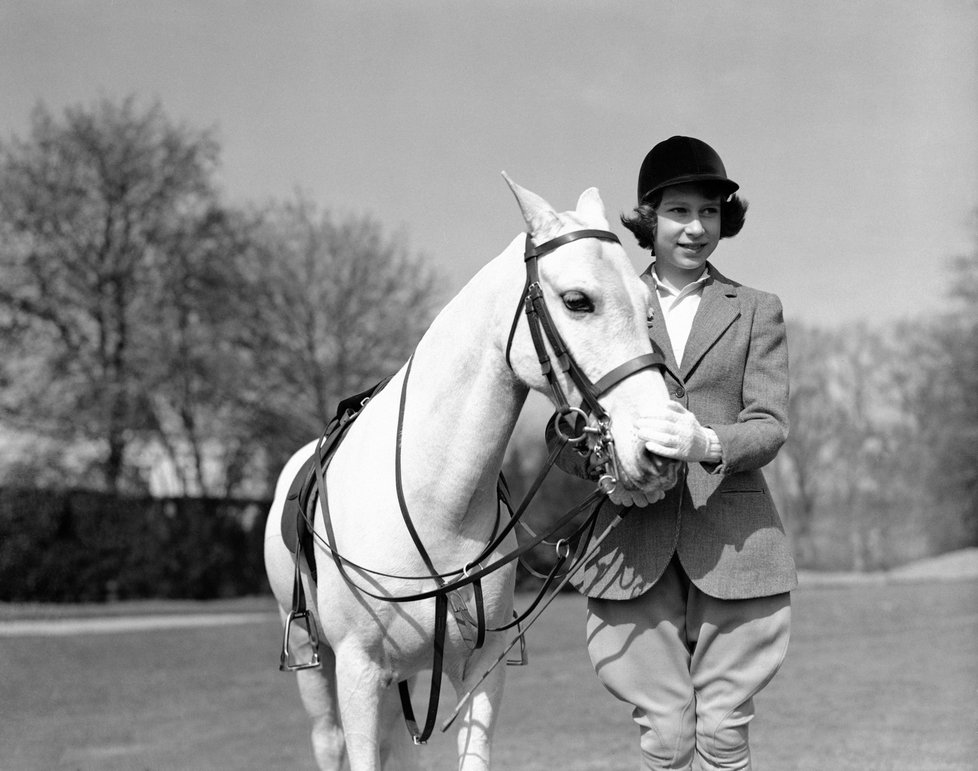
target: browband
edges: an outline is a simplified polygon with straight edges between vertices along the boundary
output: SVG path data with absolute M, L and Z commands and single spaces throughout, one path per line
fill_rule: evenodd
M 563 245 L 582 238 L 593 238 L 620 243 L 618 236 L 612 232 L 598 229 L 586 229 L 571 232 L 558 236 L 538 246 L 533 246 L 531 239 L 527 237 L 524 257 L 525 261 L 541 256 Z

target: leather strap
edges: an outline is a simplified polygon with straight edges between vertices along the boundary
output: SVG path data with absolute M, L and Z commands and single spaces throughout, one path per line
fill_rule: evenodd
M 413 362 L 413 355 L 407 363 L 401 389 L 396 434 L 395 457 L 395 483 L 397 497 L 403 520 L 419 554 L 431 574 L 440 585 L 444 584 L 433 564 L 431 559 L 420 538 L 409 514 L 403 488 L 401 455 L 403 428 L 408 383 Z
M 582 238 L 594 238 L 621 243 L 617 235 L 609 231 L 594 229 L 585 229 L 564 234 L 548 241 L 538 246 L 533 246 L 530 236 L 527 233 L 524 255 L 524 262 L 529 262 L 563 245 Z M 508 366 L 512 369 L 511 360 L 511 349 L 517 326 L 524 308 L 524 303 L 531 281 L 536 279 L 536 268 L 527 265 L 527 276 L 521 296 L 516 308 L 507 341 L 505 357 Z M 535 276 L 531 280 L 531 273 Z
M 585 238 L 593 238 L 620 243 L 620 239 L 613 232 L 597 229 L 584 229 L 565 233 L 538 246 L 534 246 L 530 242 L 525 250 L 524 257 L 525 261 L 542 256 L 568 243 Z
M 437 596 L 436 600 L 433 661 L 427 713 L 423 730 L 419 730 L 411 702 L 408 681 L 399 681 L 398 686 L 403 715 L 409 732 L 416 745 L 425 744 L 434 730 L 438 709 L 442 676 L 448 604 L 447 595 L 443 593 Z
M 636 357 L 615 368 L 593 384 L 594 396 L 600 396 L 604 394 L 620 382 L 635 373 L 645 369 L 654 368 L 665 369 L 665 359 L 660 348 L 652 340 L 653 352 Z
M 527 317 L 532 341 L 537 352 L 541 370 L 547 379 L 559 412 L 563 414 L 572 411 L 554 372 L 550 357 L 543 340 L 544 336 L 553 350 L 558 369 L 569 375 L 583 396 L 582 410 L 601 419 L 608 415 L 597 400 L 599 396 L 630 375 L 650 367 L 665 367 L 665 358 L 660 349 L 651 341 L 653 353 L 641 355 L 618 366 L 605 375 L 596 383 L 592 383 L 576 362 L 559 332 L 547 306 L 539 281 L 538 258 L 568 243 L 584 238 L 593 238 L 621 243 L 615 234 L 604 230 L 584 229 L 563 234 L 538 246 L 533 245 L 531 237 L 527 233 L 524 254 L 527 275 L 521 302 Z M 510 357 L 512 344 L 519 319 L 519 308 L 514 317 L 507 341 L 506 352 L 507 364 L 511 367 Z

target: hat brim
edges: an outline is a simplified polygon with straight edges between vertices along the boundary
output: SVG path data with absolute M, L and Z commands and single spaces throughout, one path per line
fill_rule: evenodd
M 712 174 L 690 174 L 676 177 L 661 182 L 653 188 L 646 192 L 641 196 L 640 203 L 644 202 L 653 194 L 667 187 L 692 182 L 699 183 L 712 182 L 719 183 L 726 195 L 734 194 L 739 188 L 739 184 L 723 176 Z

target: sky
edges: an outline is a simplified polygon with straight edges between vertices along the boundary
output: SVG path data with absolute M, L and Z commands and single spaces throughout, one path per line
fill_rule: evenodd
M 518 209 L 500 174 L 502 170 L 561 210 L 573 209 L 584 188 L 599 187 L 609 218 L 638 269 L 649 261 L 617 218 L 633 208 L 638 167 L 652 145 L 674 134 L 697 136 L 716 148 L 751 207 L 741 235 L 721 242 L 712 261 L 726 276 L 780 295 L 788 320 L 828 327 L 863 320 L 878 325 L 941 311 L 950 285 L 947 258 L 978 249 L 978 0 L 700 0 L 562 0 L 391 0 L 0 0 L 0 141 L 27 136 L 31 109 L 40 101 L 51 111 L 134 95 L 145 107 L 158 100 L 171 120 L 214 132 L 222 147 L 219 183 L 232 202 L 258 203 L 302 193 L 340 217 L 370 215 L 382 221 L 385 232 L 431 259 L 441 272 L 446 300 L 524 228 Z

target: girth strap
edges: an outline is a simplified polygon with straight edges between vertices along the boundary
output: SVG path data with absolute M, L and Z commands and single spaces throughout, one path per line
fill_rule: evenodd
M 433 662 L 427 712 L 423 729 L 419 730 L 411 702 L 408 681 L 399 681 L 398 686 L 403 715 L 414 744 L 419 745 L 425 744 L 433 732 L 437 716 L 442 676 L 448 606 L 447 595 L 443 593 L 436 597 Z

